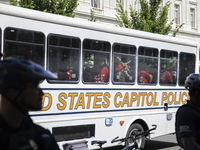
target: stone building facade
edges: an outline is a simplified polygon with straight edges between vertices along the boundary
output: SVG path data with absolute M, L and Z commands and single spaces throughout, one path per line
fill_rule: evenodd
M 169 22 L 174 19 L 174 22 L 172 30 L 173 31 L 177 25 L 184 23 L 184 24 L 177 34 L 177 37 L 181 37 L 188 38 L 195 40 L 197 40 L 200 44 L 200 0 L 161 0 L 161 8 L 165 5 L 167 1 L 170 1 L 171 3 L 169 10 L 168 16 Z M 95 13 L 96 22 L 102 23 L 110 25 L 116 25 L 116 15 L 117 13 L 116 8 L 118 7 L 117 0 L 79 0 L 78 2 L 79 4 L 75 11 L 76 17 L 76 18 L 83 19 L 87 20 L 90 19 L 90 10 L 92 9 Z M 135 2 L 136 0 L 121 0 L 122 5 L 124 9 L 130 12 L 129 8 L 131 4 L 132 8 L 133 7 L 135 6 Z M 136 9 L 140 9 L 139 0 L 137 0 L 136 5 Z M 0 2 L 5 3 L 9 3 L 9 0 L 0 0 Z
M 172 30 L 173 31 L 177 25 L 184 23 L 184 24 L 177 34 L 177 37 L 181 37 L 188 38 L 196 40 L 200 43 L 200 0 L 162 0 L 161 3 L 161 8 L 165 5 L 167 1 L 170 1 L 171 3 L 169 10 L 168 17 L 169 21 L 173 20 L 174 18 L 174 22 Z M 118 6 L 116 0 L 79 0 L 79 5 L 75 11 L 77 19 L 78 18 L 85 19 L 89 19 L 90 17 L 90 9 L 92 9 L 95 13 L 96 22 L 108 24 L 112 25 L 116 25 L 116 16 L 117 12 L 116 9 Z M 135 6 L 135 2 L 136 0 L 121 0 L 123 8 L 129 12 L 131 11 L 129 9 L 130 5 L 133 7 Z M 141 8 L 137 0 L 136 4 L 137 9 Z

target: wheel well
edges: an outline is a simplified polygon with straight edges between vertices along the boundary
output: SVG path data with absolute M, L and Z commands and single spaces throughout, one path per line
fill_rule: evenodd
M 144 130 L 148 130 L 149 129 L 147 125 L 143 120 L 139 119 L 137 120 L 135 120 L 132 124 L 136 123 L 140 124 L 143 128 Z

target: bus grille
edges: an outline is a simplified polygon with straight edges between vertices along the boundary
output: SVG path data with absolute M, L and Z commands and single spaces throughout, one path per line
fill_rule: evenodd
M 57 127 L 53 127 L 52 130 L 53 136 L 54 134 L 55 139 L 57 142 L 64 141 L 79 139 L 94 137 L 95 137 L 95 125 L 93 124 L 89 125 L 85 125 L 73 126 Z

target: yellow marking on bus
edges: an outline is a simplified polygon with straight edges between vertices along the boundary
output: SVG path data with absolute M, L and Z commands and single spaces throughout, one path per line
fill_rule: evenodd
M 78 95 L 78 93 L 69 93 L 70 98 L 71 96 L 70 106 L 70 110 L 74 109 L 73 108 L 74 101 L 74 97 L 77 97 Z
M 119 91 L 117 94 L 116 92 L 114 99 L 114 103 L 115 107 L 120 107 L 121 103 L 121 102 L 120 100 L 118 104 L 117 102 L 117 97 L 120 96 L 118 97 L 122 98 L 122 95 Z
M 52 98 L 51 94 L 47 93 L 46 92 L 43 96 L 43 98 L 42 102 L 43 108 L 41 110 L 45 111 L 50 109 L 50 108 L 52 104 Z M 47 100 L 48 100 L 48 104 L 45 108 L 44 104 L 44 101 Z M 46 99 L 45 100 L 45 98 L 46 98 Z
M 104 94 L 104 96 L 103 96 L 105 102 L 102 103 L 102 105 L 104 108 L 108 108 L 110 104 L 110 100 L 108 98 L 110 98 L 111 96 L 110 93 L 107 92 Z M 109 97 L 107 98 L 107 97 Z M 107 102 L 105 103 L 105 102 Z
M 121 107 L 124 107 L 125 103 L 126 104 L 128 108 L 129 106 L 129 97 L 128 92 L 127 92 L 124 97 Z
M 91 108 L 90 107 L 91 97 L 94 96 L 94 93 L 86 93 L 86 97 L 87 95 L 88 97 L 87 109 Z
M 102 101 L 102 99 L 98 97 L 101 96 L 102 96 L 103 93 L 95 93 L 94 101 L 93 106 L 93 108 L 101 108 L 101 105 L 97 103 L 100 102 Z
M 85 109 L 84 94 L 85 93 L 80 93 L 80 95 L 76 104 L 75 109 L 76 109 L 80 106 L 82 106 L 82 109 Z
M 147 96 L 146 102 L 148 106 L 151 106 L 154 100 L 153 93 L 151 92 L 149 92 Z M 151 101 L 149 102 L 150 97 L 151 97 Z
M 58 97 L 58 99 L 60 103 L 58 105 L 57 103 L 57 108 L 60 110 L 64 110 L 65 109 L 67 104 L 65 100 L 64 99 L 67 99 L 67 97 L 66 93 L 60 93 Z M 63 100 L 62 98 L 63 96 L 64 98 Z M 61 102 L 62 106 L 60 104 Z
M 78 92 L 72 93 L 65 93 L 63 92 L 58 95 L 58 99 L 52 99 L 52 95 L 48 93 L 45 93 L 43 97 L 43 104 L 42 102 L 43 107 L 42 110 L 45 111 L 49 110 L 52 105 L 53 102 L 58 102 L 56 106 L 58 110 L 65 110 L 63 109 L 72 110 L 82 109 L 99 108 L 108 108 L 113 105 L 117 108 L 122 107 L 126 108 L 127 107 L 132 107 L 155 106 L 164 105 L 164 103 L 168 103 L 170 105 L 174 105 L 185 104 L 186 102 L 189 98 L 189 94 L 186 92 L 168 92 L 170 93 L 165 92 L 159 93 L 162 94 L 160 99 L 157 98 L 157 92 L 138 92 L 140 93 L 133 92 L 129 93 L 129 92 L 124 93 L 118 92 L 112 97 L 111 93 L 107 92 L 103 93 L 104 92 L 88 93 L 76 93 Z M 110 103 L 113 102 L 113 104 Z
M 171 92 L 170 92 L 167 97 L 168 97 L 167 100 L 168 100 L 168 104 L 171 105 L 173 104 L 174 98 L 174 94 Z M 171 96 L 171 100 L 170 102 L 170 98 Z
M 137 99 L 137 93 L 133 92 L 134 93 L 131 93 L 130 106 L 131 107 L 132 107 L 132 103 L 136 101 Z M 134 98 L 133 99 L 133 97 L 134 97 Z

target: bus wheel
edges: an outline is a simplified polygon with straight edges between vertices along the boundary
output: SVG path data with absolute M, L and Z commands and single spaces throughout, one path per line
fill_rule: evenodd
M 126 137 L 129 137 L 135 133 L 136 133 L 136 134 L 144 131 L 143 127 L 139 124 L 137 123 L 133 123 L 135 124 L 132 124 L 129 128 L 127 132 Z M 145 142 L 145 137 L 143 136 L 139 136 L 136 140 L 137 145 L 138 143 L 138 148 L 144 148 Z M 125 144 L 125 146 L 127 146 L 131 144 L 132 142 L 133 144 L 133 140 L 131 139 L 129 139 Z

